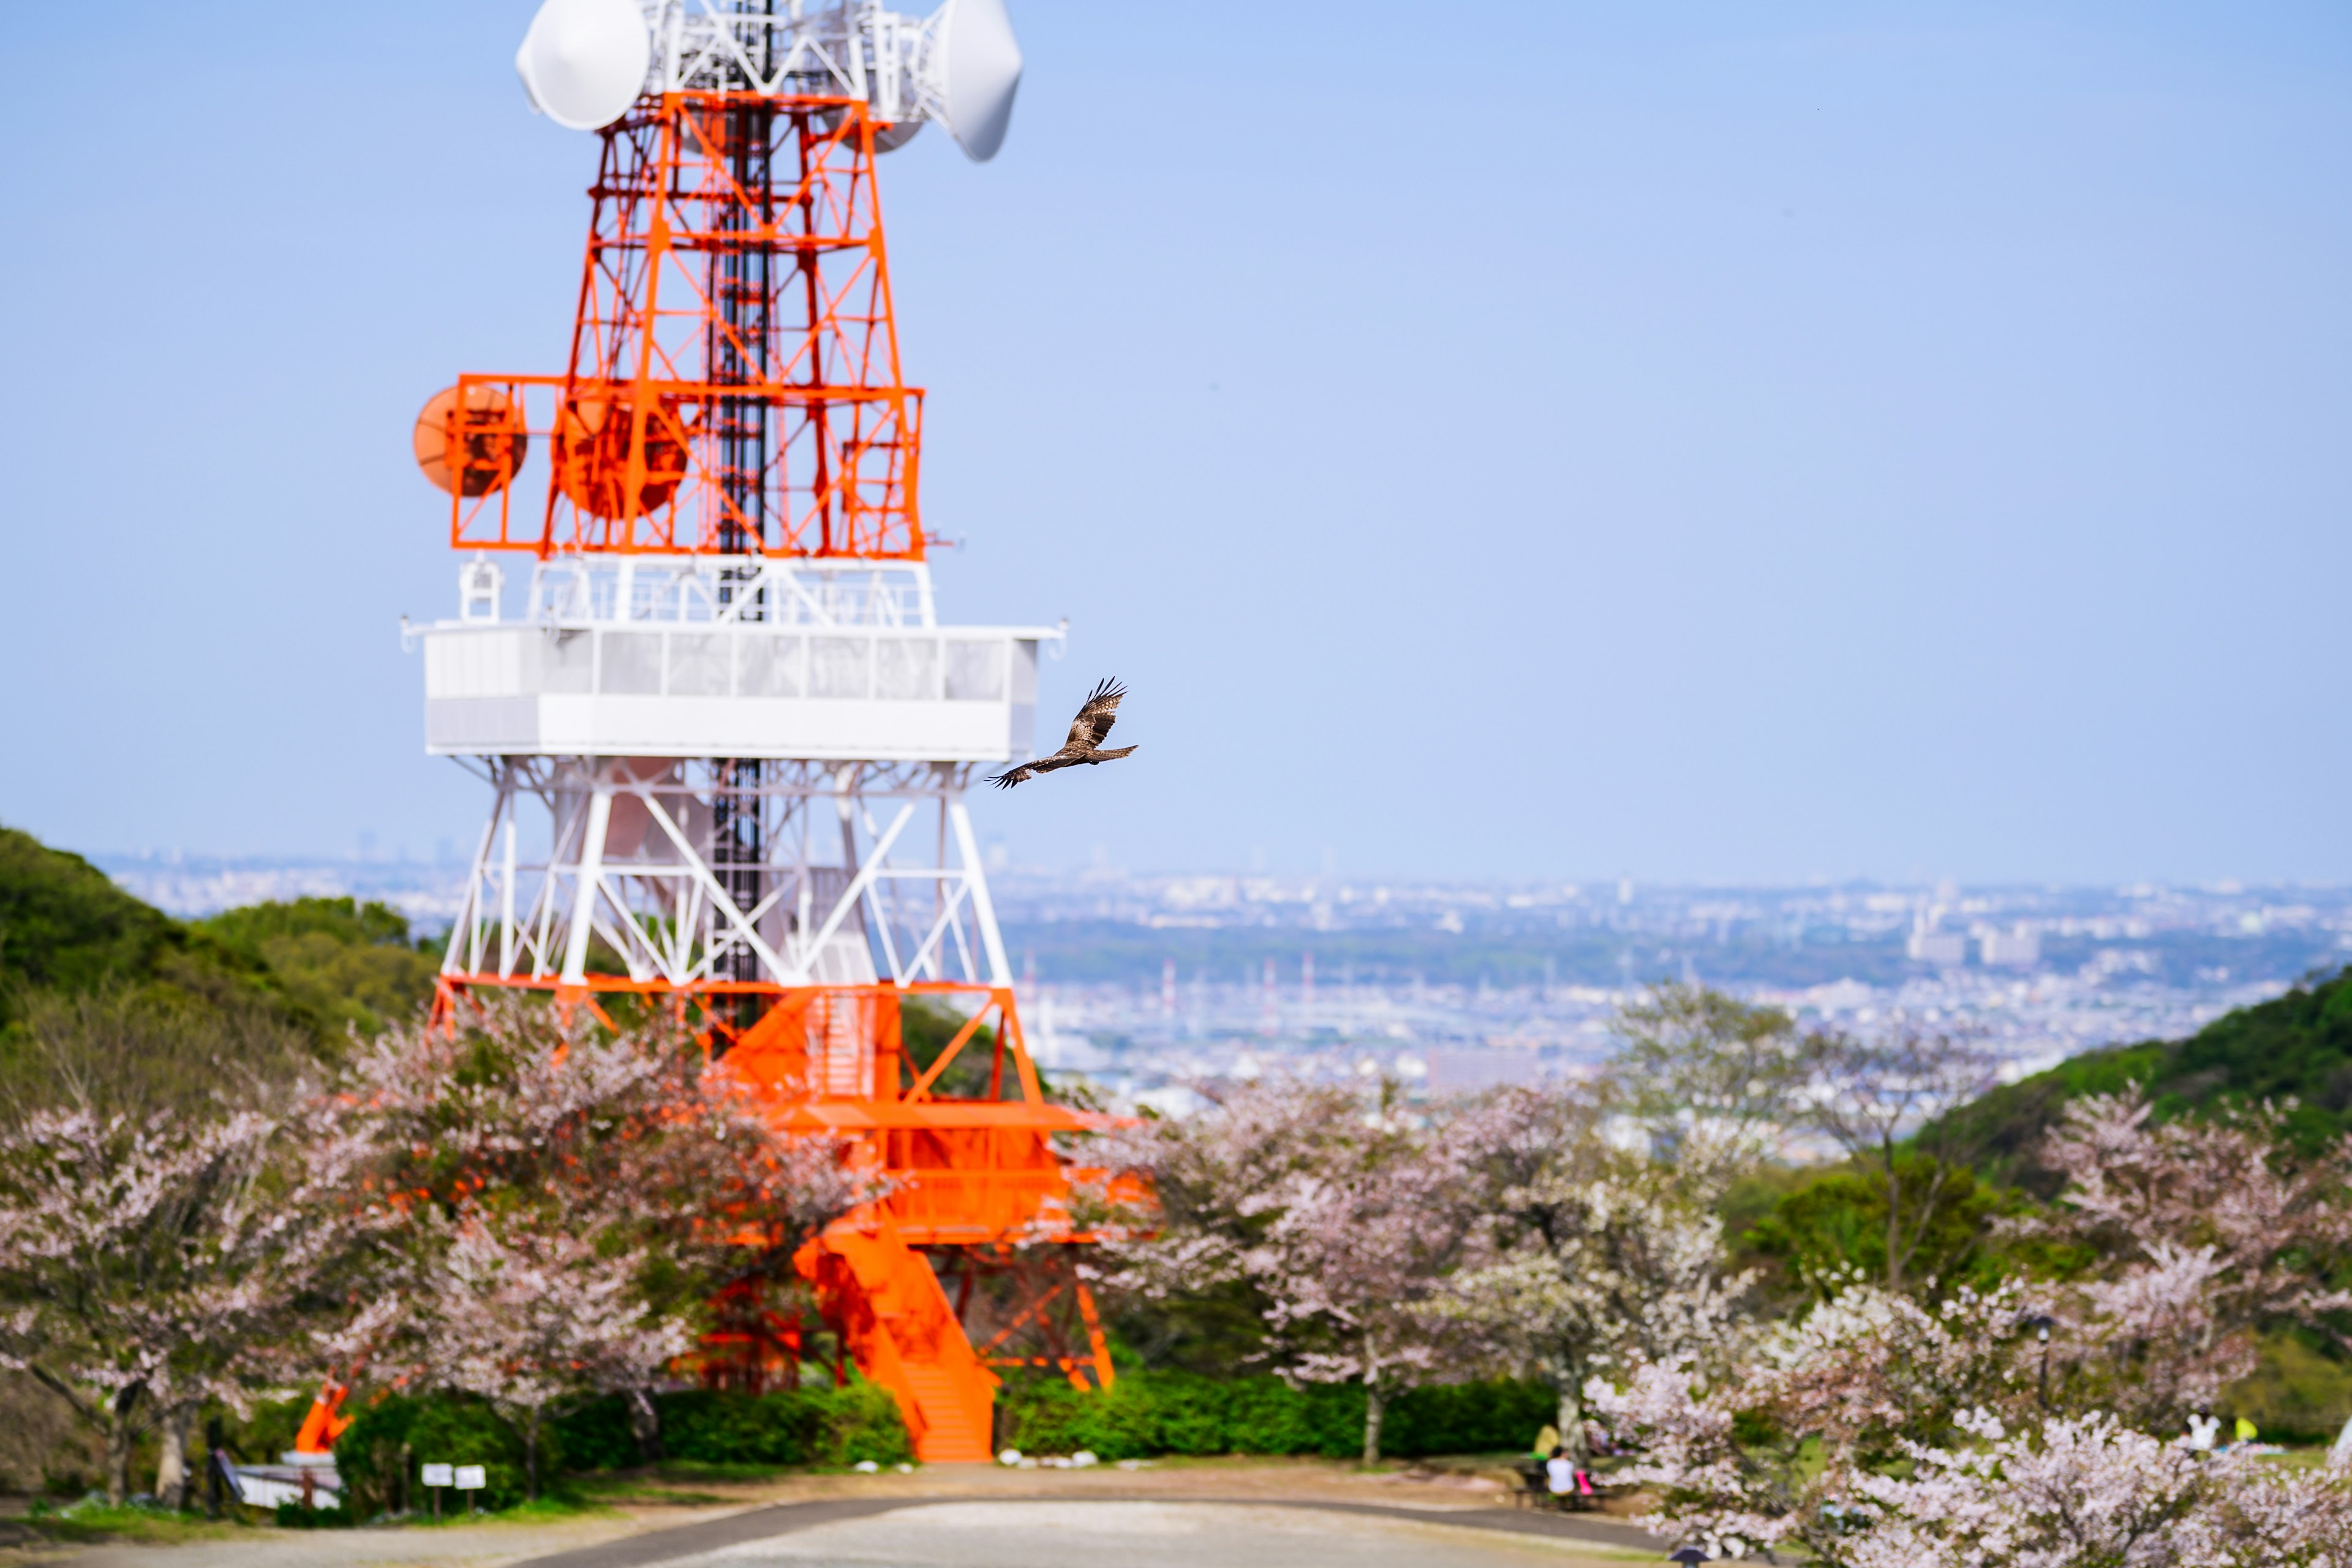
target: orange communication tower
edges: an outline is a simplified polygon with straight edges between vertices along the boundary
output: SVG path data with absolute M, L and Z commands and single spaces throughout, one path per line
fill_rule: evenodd
M 812 1240 L 796 1261 L 840 1347 L 895 1397 L 926 1461 L 986 1458 L 997 1368 L 1029 1364 L 1098 1387 L 1114 1373 L 1074 1254 L 1092 1238 L 1068 1217 L 1074 1173 L 1054 1141 L 1101 1123 L 1047 1099 L 1026 1043 L 964 795 L 976 770 L 1030 752 L 1038 651 L 1056 628 L 947 625 L 937 618 L 918 500 L 921 394 L 901 374 L 875 160 L 935 118 L 976 158 L 1001 142 L 1020 65 L 999 0 L 954 0 L 919 22 L 861 3 L 825 9 L 696 0 L 548 0 L 518 61 L 537 106 L 602 138 L 591 231 L 565 374 L 467 374 L 427 404 L 415 432 L 419 464 L 449 496 L 451 542 L 463 553 L 458 616 L 410 631 L 425 653 L 427 749 L 467 762 L 494 789 L 440 980 L 445 1007 L 493 988 L 534 989 L 598 1009 L 615 994 L 690 1010 L 730 1069 L 775 1091 L 785 1125 L 837 1133 L 893 1190 Z M 729 1294 L 703 1363 L 707 1378 L 757 1387 L 797 1373 L 800 1323 L 751 1283 Z M 953 1037 L 924 1063 L 908 1045 L 914 1021 Z M 511 582 L 496 552 L 529 552 L 528 574 Z

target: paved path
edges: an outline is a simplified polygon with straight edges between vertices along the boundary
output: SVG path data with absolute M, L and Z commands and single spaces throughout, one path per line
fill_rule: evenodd
M 615 1509 L 570 1520 L 310 1531 L 251 1529 L 171 1546 L 116 1542 L 84 1547 L 0 1548 L 0 1568 L 806 1568 L 807 1563 L 927 1564 L 934 1568 L 1026 1568 L 1070 1563 L 1127 1568 L 1252 1568 L 1260 1563 L 1302 1568 L 1381 1568 L 1391 1561 L 1463 1565 L 1522 1562 L 1529 1552 L 1561 1568 L 1623 1562 L 1628 1552 L 1655 1562 L 1664 1547 L 1618 1519 L 1523 1512 L 1504 1506 L 1506 1484 L 1496 1477 L 1416 1469 L 1370 1474 L 1322 1461 L 1211 1459 L 1074 1470 L 1010 1470 L 994 1465 L 933 1468 L 905 1475 L 811 1474 L 615 1499 Z M 1059 1551 L 1064 1541 L 1087 1543 L 1085 1554 Z
M 166 1545 L 115 1541 L 83 1546 L 63 1545 L 10 1554 L 15 1562 L 59 1568 L 498 1568 L 568 1542 L 583 1545 L 611 1537 L 626 1521 L 590 1519 L 554 1524 L 499 1522 L 422 1529 L 371 1528 L 299 1531 L 259 1528 L 222 1537 Z
M 1647 1535 L 1622 1523 L 1489 1508 L 1433 1510 L 1365 1503 L 1154 1498 L 872 1498 L 782 1505 L 535 1559 L 524 1568 L 647 1568 L 656 1563 L 688 1568 L 1034 1568 L 1038 1563 L 1116 1564 L 1119 1568 L 1492 1568 L 1526 1563 L 1561 1568 L 1657 1560 L 1661 1547 Z
M 1402 1561 L 1488 1561 L 1501 1543 L 1475 1537 L 1521 1538 L 1512 1545 L 1568 1544 L 1655 1558 L 1663 1544 L 1644 1531 L 1618 1521 L 1491 1507 L 1434 1508 L 1330 1500 L 1278 1500 L 1261 1498 L 1003 1496 L 982 1500 L 904 1496 L 829 1500 L 778 1505 L 534 1558 L 520 1568 L 642 1568 L 703 1559 L 712 1565 L 809 1559 L 937 1564 L 940 1568 L 1030 1568 L 1044 1537 L 1052 1536 L 1059 1561 L 1114 1561 L 1122 1568 L 1180 1564 L 1335 1562 L 1371 1568 L 1388 1555 L 1376 1543 L 1408 1533 L 1415 1539 Z M 1100 1537 L 1101 1552 L 1076 1551 L 1079 1537 Z M 1427 1534 L 1454 1538 L 1434 1559 Z

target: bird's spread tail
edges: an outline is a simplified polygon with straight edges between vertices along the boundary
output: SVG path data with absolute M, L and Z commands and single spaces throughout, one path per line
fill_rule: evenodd
M 1091 760 L 1097 762 L 1119 759 L 1128 756 L 1139 749 L 1136 744 L 1121 748 L 1097 752 Z

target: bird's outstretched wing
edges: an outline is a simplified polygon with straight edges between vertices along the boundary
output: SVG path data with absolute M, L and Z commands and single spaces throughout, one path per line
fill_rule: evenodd
M 989 782 L 1001 787 L 1009 788 L 1039 774 L 1067 767 L 1083 759 L 1066 755 L 1068 749 L 1064 752 L 1028 763 L 991 776 Z
M 1063 750 L 1064 753 L 1090 752 L 1097 749 L 1110 731 L 1116 720 L 1116 711 L 1127 689 L 1114 679 L 1104 679 L 1087 696 L 1075 718 Z

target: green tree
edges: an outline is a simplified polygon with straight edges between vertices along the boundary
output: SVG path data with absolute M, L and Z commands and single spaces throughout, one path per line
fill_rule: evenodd
M 2037 1158 L 2046 1136 L 2062 1122 L 2068 1104 L 2087 1096 L 2142 1093 L 2151 1101 L 2158 1121 L 2293 1100 L 2286 1124 L 2289 1133 L 2307 1155 L 2352 1128 L 2352 968 L 2293 987 L 2280 997 L 2226 1014 L 2184 1041 L 2147 1041 L 2084 1053 L 2012 1084 L 1994 1087 L 1940 1118 L 1990 1180 L 2022 1186 L 2045 1202 L 2058 1192 L 2064 1178 Z
M 1612 1083 L 1625 1108 L 1643 1121 L 1659 1155 L 1676 1160 L 1695 1129 L 1705 1132 L 1701 1146 L 1735 1159 L 1752 1152 L 1756 1136 L 1787 1124 L 1812 1074 L 1808 1048 L 1789 1015 L 1776 1007 L 1750 1005 L 1712 988 L 1669 982 L 1654 985 L 1643 1001 L 1622 1007 L 1612 1023 L 1622 1047 L 1612 1067 Z
M 415 1014 L 431 996 L 439 960 L 431 947 L 414 942 L 406 917 L 381 902 L 359 903 L 349 898 L 307 898 L 238 908 L 209 918 L 197 928 L 228 952 L 270 976 L 289 1004 L 323 1034 L 339 1037 L 351 1027 L 368 1037 Z
M 1804 1119 L 1843 1148 L 1853 1172 L 1879 1193 L 1877 1223 L 1883 1240 L 1880 1278 L 1890 1293 L 1916 1288 L 1930 1277 L 1927 1262 L 1963 1194 L 1975 1190 L 1972 1173 L 1961 1161 L 1961 1129 L 1942 1114 L 1979 1094 L 1992 1082 L 1996 1064 L 1976 1041 L 1963 1035 L 1901 1028 L 1868 1037 L 1825 1032 L 1810 1037 L 1808 1053 L 1812 1077 Z
M 1841 1168 L 1819 1174 L 1786 1194 L 1740 1238 L 1747 1248 L 1782 1266 L 1801 1288 L 1825 1300 L 1854 1276 L 1881 1279 L 1887 1276 L 1887 1186 L 1873 1173 Z M 1930 1155 L 1899 1154 L 1895 1173 L 1905 1208 L 1929 1215 L 1906 1270 L 1918 1289 L 1934 1291 L 1964 1283 L 1989 1289 L 2012 1261 L 1993 1243 L 1992 1221 L 2022 1206 L 2022 1194 L 2005 1194 L 1981 1183 L 1966 1168 L 1941 1169 Z M 1930 1205 L 1927 1195 L 1940 1187 L 1941 1199 Z
M 33 995 L 47 992 L 79 995 L 101 991 L 145 991 L 159 1002 L 228 1007 L 277 1005 L 266 971 L 123 891 L 81 858 L 49 848 L 26 834 L 0 826 L 0 1035 L 20 1021 Z

